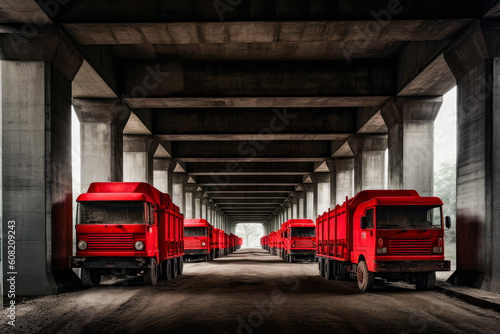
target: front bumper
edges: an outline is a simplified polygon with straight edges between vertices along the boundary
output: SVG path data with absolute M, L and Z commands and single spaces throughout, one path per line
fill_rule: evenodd
M 151 258 L 143 257 L 81 257 L 72 256 L 70 259 L 70 268 L 87 268 L 110 269 L 117 268 L 124 269 L 138 269 L 151 268 Z
M 206 249 L 184 249 L 185 256 L 191 256 L 202 255 L 206 255 L 208 254 L 208 250 Z
M 303 250 L 297 249 L 291 249 L 289 253 L 289 255 L 296 256 L 315 256 L 316 254 L 316 253 L 315 249 L 307 249 Z
M 440 271 L 450 271 L 450 261 L 445 260 L 441 261 L 374 261 L 374 272 L 417 272 Z

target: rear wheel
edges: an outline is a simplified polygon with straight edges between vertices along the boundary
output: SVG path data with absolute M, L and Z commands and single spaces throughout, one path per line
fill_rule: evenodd
M 332 271 L 333 264 L 334 264 L 332 260 L 326 259 L 325 258 L 324 268 L 325 278 L 328 280 L 333 280 L 334 278 L 333 269 Z
M 145 269 L 144 272 L 144 282 L 148 285 L 154 286 L 157 284 L 158 276 L 158 266 L 156 261 L 157 260 L 153 258 L 151 261 L 151 268 Z
M 419 290 L 432 290 L 435 286 L 436 279 L 436 275 L 435 271 L 430 271 L 432 272 L 427 272 L 417 273 L 415 276 L 416 289 Z
M 318 261 L 318 265 L 319 275 L 322 277 L 326 276 L 324 274 L 324 260 L 323 258 L 319 258 Z
M 167 260 L 165 265 L 166 269 L 166 280 L 171 280 L 172 278 L 172 260 Z
M 176 278 L 178 275 L 178 268 L 179 270 L 178 263 L 178 259 L 176 258 L 173 259 L 172 274 L 172 278 Z
M 360 261 L 358 265 L 357 272 L 357 276 L 358 288 L 362 291 L 369 291 L 373 290 L 375 278 L 374 273 L 369 271 L 365 262 L 366 261 Z
M 81 273 L 81 281 L 84 288 L 88 288 L 93 287 L 99 285 L 101 279 L 101 275 L 99 273 L 96 269 L 84 268 L 82 268 Z
M 182 275 L 183 273 L 183 257 L 182 255 L 178 262 L 178 275 Z

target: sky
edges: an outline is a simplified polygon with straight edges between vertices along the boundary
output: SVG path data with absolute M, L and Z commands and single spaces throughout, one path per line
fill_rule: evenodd
M 435 121 L 434 130 L 434 170 L 436 171 L 438 166 L 443 162 L 449 160 L 456 160 L 456 117 L 457 113 L 456 108 L 456 87 L 444 95 L 442 106 Z

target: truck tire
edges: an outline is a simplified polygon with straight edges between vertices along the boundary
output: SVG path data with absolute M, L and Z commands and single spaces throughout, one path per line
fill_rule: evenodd
M 158 276 L 158 266 L 156 261 L 157 260 L 153 258 L 151 261 L 151 268 L 145 269 L 144 272 L 144 282 L 148 285 L 154 286 L 157 284 Z
M 179 268 L 178 263 L 178 259 L 176 258 L 173 259 L 172 272 L 172 278 L 176 278 L 178 275 L 178 270 Z
M 369 291 L 373 290 L 375 278 L 374 273 L 369 271 L 365 262 L 366 261 L 360 261 L 358 264 L 357 273 L 356 277 L 357 275 L 358 288 L 362 291 Z
M 325 258 L 324 268 L 325 278 L 328 280 L 334 280 L 335 276 L 334 278 L 333 267 L 334 263 L 332 260 L 326 259 Z
M 167 260 L 166 263 L 165 268 L 166 266 L 166 280 L 168 281 L 172 279 L 172 262 L 171 260 Z
M 416 289 L 421 291 L 434 289 L 436 281 L 436 275 L 435 271 L 430 271 L 432 272 L 428 272 L 416 273 L 415 277 Z
M 289 263 L 293 263 L 293 260 L 292 255 L 288 254 L 287 255 L 287 259 Z
M 318 261 L 318 266 L 319 274 L 322 278 L 323 277 L 325 276 L 324 271 L 324 260 L 323 258 L 319 258 Z
M 183 273 L 183 257 L 182 255 L 179 259 L 178 266 L 178 275 L 182 275 Z
M 101 278 L 101 276 L 96 269 L 84 268 L 82 268 L 81 273 L 81 279 L 82 285 L 84 288 L 88 288 L 93 287 L 99 285 Z

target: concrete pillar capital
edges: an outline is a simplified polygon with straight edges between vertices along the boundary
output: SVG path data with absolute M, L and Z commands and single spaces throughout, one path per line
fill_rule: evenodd
M 443 100 L 442 96 L 432 97 L 419 97 L 409 96 L 407 97 L 397 97 L 384 104 L 381 109 L 381 114 L 388 128 L 390 128 L 398 123 L 409 121 L 434 121 L 441 107 Z
M 112 123 L 122 130 L 125 126 L 130 116 L 131 112 L 127 105 L 121 99 L 87 99 L 73 98 L 72 101 L 75 112 L 80 122 L 87 123 Z
M 388 143 L 387 135 L 374 135 L 360 134 L 356 134 L 349 139 L 348 143 L 354 155 L 356 155 L 361 152 L 366 151 L 386 151 Z
M 159 144 L 159 139 L 151 135 L 124 135 L 123 150 L 125 152 L 146 152 L 151 155 L 155 155 L 154 154 Z
M 328 168 L 331 173 L 333 173 L 337 171 L 352 170 L 354 167 L 354 159 L 352 158 L 338 158 L 336 159 L 327 159 L 326 161 Z

